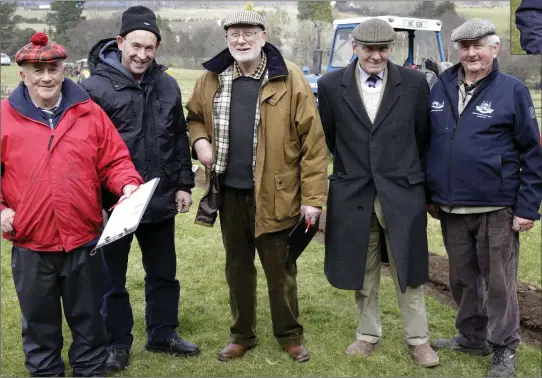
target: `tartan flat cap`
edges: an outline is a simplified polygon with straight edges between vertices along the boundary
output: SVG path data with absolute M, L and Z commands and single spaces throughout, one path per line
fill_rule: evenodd
M 21 48 L 16 54 L 16 61 L 19 66 L 26 62 L 31 63 L 50 63 L 66 59 L 68 55 L 66 50 L 62 45 L 55 43 L 49 43 L 48 36 L 42 32 L 37 32 L 30 38 L 30 43 Z
M 226 31 L 230 26 L 235 25 L 249 25 L 260 26 L 265 31 L 265 22 L 263 16 L 258 13 L 254 11 L 248 10 L 242 10 L 237 12 L 236 12 L 227 17 L 223 26 Z
M 392 26 L 387 22 L 378 18 L 371 18 L 360 23 L 352 32 L 352 36 L 355 41 L 367 45 L 389 44 L 396 40 L 396 33 Z
M 487 20 L 477 19 L 472 19 L 467 21 L 457 28 L 452 31 L 451 38 L 451 42 L 457 42 L 465 40 L 477 40 L 482 38 L 486 36 L 496 34 L 496 30 L 495 25 L 491 22 Z

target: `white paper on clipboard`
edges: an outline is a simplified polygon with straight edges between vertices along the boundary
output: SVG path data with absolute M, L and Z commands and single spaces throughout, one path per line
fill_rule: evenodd
M 96 249 L 100 248 L 129 234 L 136 230 L 160 179 L 155 178 L 142 185 L 127 198 L 126 198 L 115 207 L 105 227 L 95 248 Z

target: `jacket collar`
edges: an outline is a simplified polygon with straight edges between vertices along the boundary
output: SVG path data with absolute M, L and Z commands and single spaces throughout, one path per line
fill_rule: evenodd
M 262 49 L 262 51 L 266 54 L 269 78 L 271 80 L 277 77 L 288 75 L 288 70 L 285 62 L 279 50 L 273 45 L 268 42 L 267 41 Z M 214 57 L 202 64 L 205 69 L 218 75 L 225 71 L 229 67 L 234 63 L 234 59 L 227 47 Z
M 43 118 L 41 113 L 31 100 L 28 89 L 22 80 L 9 97 L 8 100 L 9 104 L 19 113 L 38 122 L 43 123 Z M 81 87 L 68 78 L 65 78 L 61 88 L 62 96 L 62 100 L 60 106 L 62 113 L 74 105 L 88 101 L 90 98 L 86 91 Z
M 440 74 L 440 78 L 447 87 L 452 88 L 456 88 L 458 84 L 459 71 L 463 65 L 460 62 L 446 70 Z M 490 81 L 494 78 L 500 74 L 498 60 L 494 58 L 493 64 L 492 71 L 486 76 L 479 81 L 484 82 L 487 80 Z

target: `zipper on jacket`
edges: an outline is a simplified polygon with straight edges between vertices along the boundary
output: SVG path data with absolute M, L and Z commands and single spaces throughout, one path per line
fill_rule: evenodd
M 54 134 L 52 134 L 49 140 L 48 146 L 47 148 L 49 152 L 50 149 L 53 141 L 54 135 Z
M 502 165 L 502 153 L 500 156 L 499 177 L 500 177 L 500 193 L 502 194 L 504 189 L 503 186 L 504 185 L 503 182 Z
M 135 118 L 137 114 L 135 107 L 135 104 L 133 100 L 133 96 L 131 93 L 129 96 L 131 108 L 133 117 Z

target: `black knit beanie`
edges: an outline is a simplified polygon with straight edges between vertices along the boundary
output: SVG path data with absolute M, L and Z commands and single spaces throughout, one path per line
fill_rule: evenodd
M 136 30 L 146 30 L 155 34 L 159 43 L 161 39 L 160 31 L 156 22 L 156 16 L 153 11 L 146 7 L 142 6 L 133 6 L 124 11 L 121 17 L 121 27 L 119 35 L 123 37 L 130 32 Z

